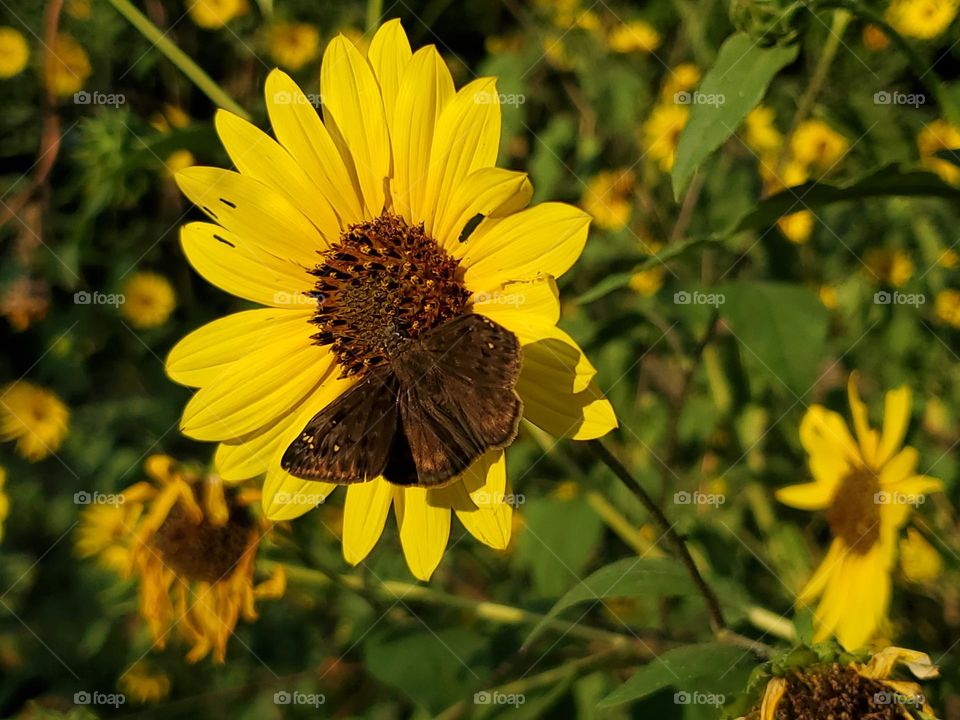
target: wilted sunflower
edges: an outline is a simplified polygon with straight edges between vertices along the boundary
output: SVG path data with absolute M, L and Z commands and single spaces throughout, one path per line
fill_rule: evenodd
M 140 481 L 123 492 L 123 509 L 129 551 L 127 571 L 135 576 L 139 584 L 140 611 L 158 648 L 163 648 L 172 630 L 192 645 L 186 659 L 194 663 L 212 652 L 215 662 L 224 662 L 227 642 L 240 617 L 249 622 L 256 619 L 255 599 L 282 597 L 286 579 L 281 569 L 259 585 L 254 585 L 254 562 L 261 539 L 270 525 L 249 508 L 259 497 L 259 493 L 225 488 L 217 475 L 200 475 L 176 464 L 169 456 L 152 456 L 145 466 L 151 481 Z
M 821 598 L 815 612 L 816 642 L 835 636 L 846 649 L 860 648 L 872 639 L 887 613 L 891 590 L 891 575 L 896 559 L 899 534 L 914 506 L 923 502 L 925 494 L 943 489 L 940 480 L 917 473 L 919 454 L 913 447 L 902 447 L 910 416 L 911 392 L 906 386 L 887 392 L 882 433 L 870 428 L 867 408 L 858 395 L 856 373 L 850 374 L 848 393 L 857 439 L 853 438 L 843 417 L 819 405 L 812 405 L 802 420 L 799 438 L 808 455 L 813 482 L 779 489 L 776 494 L 779 501 L 799 509 L 824 511 L 834 539 L 825 558 L 797 599 L 804 605 Z
M 239 173 L 208 167 L 189 168 L 176 175 L 182 191 L 218 224 L 192 223 L 182 229 L 182 244 L 190 263 L 214 285 L 267 307 L 224 317 L 188 335 L 172 350 L 166 366 L 172 379 L 200 389 L 185 409 L 181 427 L 192 438 L 220 442 L 215 463 L 225 482 L 266 474 L 263 503 L 271 519 L 292 519 L 312 509 L 339 484 L 348 484 L 343 531 L 344 556 L 353 564 L 362 561 L 380 537 L 391 503 L 395 508 L 405 557 L 414 575 L 426 580 L 440 562 L 449 536 L 451 509 L 476 538 L 498 549 L 508 544 L 512 517 L 503 450 L 515 437 L 520 416 L 558 437 L 598 438 L 617 425 L 612 409 L 592 382 L 595 371 L 574 340 L 556 327 L 560 306 L 555 278 L 568 270 L 582 251 L 588 233 L 589 215 L 566 204 L 548 203 L 525 209 L 533 191 L 525 174 L 496 168 L 501 118 L 495 78 L 479 78 L 456 92 L 445 62 L 432 45 L 413 53 L 398 20 L 379 28 L 366 56 L 342 35 L 332 40 L 324 53 L 321 74 L 323 117 L 287 75 L 275 69 L 266 80 L 266 105 L 277 140 L 223 110 L 215 117 L 219 135 Z

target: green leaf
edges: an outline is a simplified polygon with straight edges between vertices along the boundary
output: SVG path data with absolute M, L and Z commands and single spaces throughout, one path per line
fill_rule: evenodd
M 800 286 L 763 282 L 739 282 L 716 288 L 716 292 L 725 299 L 719 310 L 742 348 L 742 355 L 746 363 L 759 367 L 759 372 L 775 376 L 773 386 L 787 389 L 798 396 L 805 394 L 815 378 L 824 349 L 828 326 L 829 313 L 813 292 Z
M 672 175 L 674 197 L 679 200 L 693 175 L 702 162 L 729 138 L 747 115 L 762 99 L 770 82 L 777 73 L 796 58 L 798 50 L 796 45 L 781 47 L 760 47 L 755 40 L 744 34 L 738 33 L 728 38 L 721 47 L 716 62 L 706 74 L 697 92 L 685 94 L 691 105 L 689 119 L 679 139 Z M 700 97 L 704 102 L 692 102 Z
M 598 708 L 606 708 L 638 700 L 668 687 L 676 687 L 703 693 L 721 693 L 729 688 L 733 669 L 746 667 L 752 663 L 752 656 L 741 648 L 717 643 L 702 643 L 675 648 L 662 654 L 640 669 L 621 686 L 600 701 Z
M 567 592 L 551 609 L 547 615 L 533 630 L 525 642 L 527 646 L 537 638 L 549 620 L 555 618 L 564 610 L 582 602 L 611 597 L 666 597 L 687 595 L 697 592 L 688 575 L 679 562 L 671 558 L 626 558 L 608 565 L 594 572 Z

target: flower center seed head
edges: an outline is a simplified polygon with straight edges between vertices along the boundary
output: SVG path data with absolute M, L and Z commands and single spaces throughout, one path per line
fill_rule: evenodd
M 422 225 L 411 227 L 400 216 L 385 214 L 373 220 L 353 225 L 342 235 L 338 244 L 322 253 L 323 261 L 309 272 L 318 278 L 314 290 L 306 293 L 317 300 L 317 312 L 311 321 L 320 329 L 312 338 L 319 345 L 331 345 L 346 377 L 389 362 L 400 354 L 407 341 L 462 314 L 469 297 L 458 262 L 425 233 Z
M 194 523 L 179 503 L 174 505 L 150 542 L 167 565 L 184 579 L 214 583 L 228 576 L 236 567 L 250 543 L 254 522 L 247 509 L 238 505 L 228 493 L 227 498 L 229 514 L 227 522 L 222 525 L 213 525 L 205 516 L 199 524 Z
M 865 468 L 859 468 L 850 473 L 842 480 L 833 500 L 831 507 L 826 511 L 826 516 L 834 536 L 840 538 L 852 552 L 862 555 L 867 553 L 879 539 L 880 529 L 880 508 L 878 502 L 879 483 L 875 473 Z
M 787 677 L 787 688 L 774 713 L 774 720 L 822 720 L 826 718 L 846 718 L 862 720 L 895 720 L 900 717 L 900 706 L 883 700 L 891 695 L 892 691 L 878 681 L 863 677 L 852 668 L 835 664 L 824 668 L 810 668 Z

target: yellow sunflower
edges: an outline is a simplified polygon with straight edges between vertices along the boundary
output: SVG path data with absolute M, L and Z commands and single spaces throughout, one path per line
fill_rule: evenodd
M 124 300 L 120 307 L 120 314 L 136 328 L 147 329 L 163 325 L 176 307 L 176 296 L 172 285 L 164 276 L 151 272 L 138 272 L 133 274 L 123 286 L 122 293 Z
M 945 31 L 951 24 L 957 15 L 960 4 L 957 0 L 894 0 L 887 9 L 885 17 L 892 27 L 903 35 L 926 40 L 933 39 Z
M 248 622 L 256 620 L 255 600 L 281 597 L 285 591 L 285 576 L 281 568 L 261 583 L 254 584 L 254 566 L 259 544 L 271 525 L 249 507 L 259 499 L 259 493 L 225 488 L 218 475 L 195 473 L 165 456 L 151 456 L 145 467 L 150 480 L 139 482 L 124 491 L 121 517 L 126 536 L 120 543 L 128 554 L 127 573 L 136 577 L 139 586 L 140 610 L 157 648 L 163 648 L 172 631 L 192 645 L 186 660 L 196 662 L 212 652 L 215 662 L 224 662 L 227 642 L 241 617 Z M 116 541 L 103 543 L 106 551 L 117 545 Z
M 17 381 L 4 387 L 0 393 L 0 441 L 16 440 L 16 451 L 23 457 L 32 462 L 38 461 L 57 451 L 68 433 L 69 421 L 69 411 L 66 405 L 52 392 L 26 381 Z
M 5 487 L 7 475 L 6 469 L 0 466 L 0 541 L 2 541 L 4 536 L 4 524 L 9 514 L 10 505 L 8 496 L 5 491 Z
M 328 468 L 342 459 L 368 469 L 338 476 L 347 489 L 342 538 L 345 559 L 362 562 L 380 537 L 391 503 L 395 509 L 403 551 L 413 575 L 427 580 L 443 557 L 454 511 L 468 531 L 490 547 L 506 548 L 511 528 L 511 496 L 503 455 L 521 417 L 558 437 L 597 438 L 617 425 L 612 409 L 592 381 L 595 371 L 574 340 L 557 327 L 559 300 L 555 279 L 569 269 L 584 248 L 590 219 L 582 210 L 554 202 L 526 208 L 533 190 L 525 174 L 496 168 L 501 119 L 495 78 L 479 78 L 456 91 L 444 60 L 432 45 L 413 53 L 398 20 L 379 28 L 365 55 L 341 35 L 328 44 L 322 62 L 323 121 L 290 77 L 275 69 L 266 80 L 266 105 L 277 141 L 227 111 L 217 113 L 216 128 L 239 173 L 208 167 L 189 168 L 176 175 L 182 191 L 219 224 L 193 223 L 182 228 L 182 245 L 191 264 L 212 283 L 237 296 L 268 307 L 224 317 L 189 334 L 171 352 L 166 367 L 173 380 L 199 389 L 184 411 L 181 428 L 191 438 L 220 442 L 215 465 L 226 482 L 266 474 L 262 502 L 270 519 L 293 519 L 314 508 L 337 486 L 288 463 L 294 446 L 305 463 Z M 437 392 L 415 392 L 417 383 L 407 378 L 393 406 L 386 385 L 411 372 L 406 359 L 417 355 Z M 480 424 L 502 429 L 498 441 L 463 444 Z M 413 402 L 434 403 L 427 422 L 414 422 Z M 437 473 L 427 472 L 426 436 L 434 436 Z M 351 413 L 336 415 L 363 393 L 371 395 Z M 322 420 L 330 431 L 312 435 L 307 424 Z M 452 332 L 463 332 L 438 355 L 434 354 Z M 386 469 L 382 443 L 393 439 Z M 334 429 L 353 435 L 341 444 Z M 376 453 L 359 450 L 376 441 Z
M 815 612 L 816 642 L 835 636 L 846 649 L 858 649 L 870 641 L 886 617 L 891 591 L 891 573 L 895 564 L 899 534 L 914 506 L 923 503 L 925 494 L 943 489 L 940 480 L 916 473 L 919 455 L 914 447 L 902 447 L 910 416 L 911 392 L 905 385 L 886 394 L 883 428 L 880 432 L 870 427 L 867 408 L 858 395 L 856 373 L 850 374 L 848 394 L 856 435 L 851 434 L 842 416 L 819 405 L 811 405 L 800 426 L 800 440 L 808 455 L 813 482 L 782 488 L 775 493 L 779 501 L 798 509 L 824 511 L 833 537 L 827 556 L 797 598 L 803 606 L 821 598 Z
M 0 29 L 0 78 L 6 79 L 15 76 L 24 70 L 27 66 L 30 54 L 30 49 L 27 41 L 21 32 L 11 27 L 3 26 Z

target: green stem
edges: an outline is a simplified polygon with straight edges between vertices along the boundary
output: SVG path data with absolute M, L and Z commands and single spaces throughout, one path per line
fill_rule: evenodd
M 219 107 L 226 109 L 245 119 L 250 119 L 249 114 L 244 110 L 186 54 L 128 0 L 108 0 L 115 9 L 166 57 L 212 101 Z
M 383 0 L 368 0 L 366 7 L 366 26 L 367 32 L 374 32 L 380 23 L 383 12 Z

